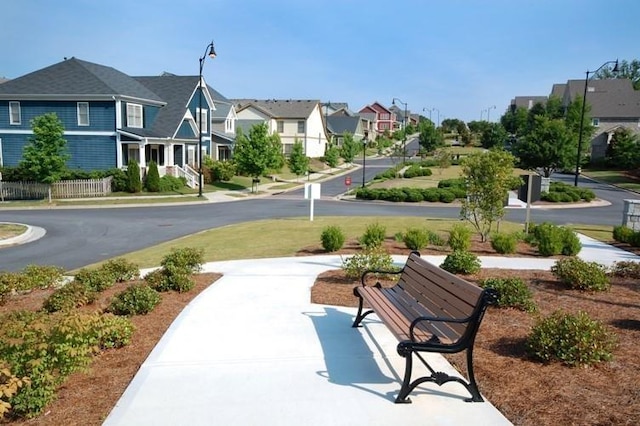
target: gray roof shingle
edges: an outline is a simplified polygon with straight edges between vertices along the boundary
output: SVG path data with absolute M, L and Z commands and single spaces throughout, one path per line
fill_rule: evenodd
M 102 99 L 114 96 L 124 96 L 149 102 L 162 104 L 164 100 L 131 77 L 113 68 L 85 61 L 73 57 L 66 60 L 6 82 L 0 85 L 0 97 L 7 99 L 60 98 L 77 97 Z
M 238 112 L 250 106 L 254 106 L 268 114 L 271 118 L 306 119 L 310 116 L 314 108 L 321 103 L 319 100 L 262 100 L 240 99 L 234 99 L 233 101 Z
M 597 79 L 588 81 L 586 98 L 588 103 L 591 107 L 591 116 L 601 118 L 640 118 L 640 91 L 634 91 L 631 80 L 627 79 Z M 566 90 L 563 99 L 565 106 L 570 102 L 584 95 L 585 84 L 585 80 L 569 80 L 566 86 Z

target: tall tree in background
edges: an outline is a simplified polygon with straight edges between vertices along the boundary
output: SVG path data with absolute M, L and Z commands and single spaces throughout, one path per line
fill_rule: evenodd
M 303 150 L 303 146 L 301 142 L 296 138 L 289 157 L 288 161 L 289 169 L 297 176 L 301 175 L 306 174 L 309 168 L 309 158 L 304 154 Z
M 421 124 L 421 128 L 419 136 L 419 143 L 423 150 L 429 153 L 433 152 L 439 147 L 444 146 L 444 138 L 441 131 L 435 128 L 435 126 L 431 123 L 426 121 Z
M 481 143 L 483 147 L 489 149 L 495 147 L 504 147 L 506 140 L 507 142 L 508 135 L 501 123 L 495 123 L 491 122 L 486 124 L 488 124 L 483 131 L 481 137 Z
M 62 176 L 67 169 L 66 162 L 69 158 L 66 148 L 66 140 L 63 138 L 64 134 L 64 128 L 61 122 L 55 113 L 48 113 L 34 118 L 31 122 L 33 132 L 33 136 L 29 138 L 29 143 L 25 146 L 22 159 L 19 164 L 19 168 L 24 171 L 25 175 L 38 182 L 50 184 L 60 180 Z
M 512 148 L 513 154 L 519 158 L 519 166 L 526 169 L 541 169 L 545 177 L 549 177 L 554 171 L 566 168 L 573 164 L 576 154 L 577 144 L 572 133 L 567 127 L 565 121 L 560 119 L 551 119 L 545 115 L 539 115 L 534 118 L 535 123 L 530 131 L 515 142 Z
M 462 203 L 460 214 L 461 218 L 470 222 L 479 234 L 482 241 L 486 241 L 492 230 L 493 224 L 502 219 L 505 213 L 504 203 L 508 196 L 508 191 L 519 184 L 520 178 L 514 176 L 513 171 L 515 159 L 511 154 L 503 150 L 495 149 L 485 152 L 477 152 L 465 157 L 462 162 L 462 173 L 467 185 L 467 198 Z
M 623 78 L 631 80 L 635 90 L 640 90 L 640 61 L 636 59 L 630 61 L 624 60 L 620 61 L 618 67 L 618 72 L 614 74 L 611 67 L 606 67 L 594 74 L 594 78 L 602 79 L 615 78 Z
M 528 113 L 527 109 L 523 107 L 518 107 L 512 111 L 511 109 L 501 117 L 500 121 L 503 126 L 508 133 L 512 135 L 519 136 L 525 131 L 527 123 Z
M 615 132 L 611 139 L 611 141 L 607 150 L 607 156 L 611 164 L 617 169 L 628 170 L 636 169 L 640 168 L 640 138 L 632 133 L 628 128 L 618 128 Z

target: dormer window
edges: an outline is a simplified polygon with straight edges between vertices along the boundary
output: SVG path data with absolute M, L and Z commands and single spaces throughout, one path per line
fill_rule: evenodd
M 127 103 L 126 107 L 127 113 L 127 127 L 138 128 L 143 128 L 143 110 L 142 105 L 138 104 Z
M 209 110 L 205 109 L 196 108 L 196 123 L 199 129 L 200 129 L 200 123 L 202 122 L 203 124 L 201 130 L 202 134 L 206 134 L 208 130 L 207 125 L 208 119 L 207 121 L 208 111 Z

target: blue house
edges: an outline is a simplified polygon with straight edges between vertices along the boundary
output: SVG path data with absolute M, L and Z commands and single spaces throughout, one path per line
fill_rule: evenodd
M 198 162 L 199 132 L 199 120 L 202 119 L 202 154 L 217 157 L 217 149 L 212 142 L 212 123 L 215 110 L 214 93 L 221 98 L 218 102 L 226 102 L 225 98 L 203 83 L 202 110 L 200 104 L 198 76 L 178 76 L 166 73 L 153 77 L 132 77 L 110 67 L 71 58 L 45 68 L 0 84 L 0 165 L 15 166 L 21 161 L 23 149 L 32 135 L 31 120 L 41 114 L 55 112 L 63 124 L 69 155 L 68 166 L 73 169 L 100 170 L 125 167 L 130 159 L 135 159 L 143 170 L 151 160 L 157 162 L 160 173 L 182 176 L 194 173 Z M 235 129 L 226 133 L 234 136 Z M 235 115 L 233 111 L 225 113 Z

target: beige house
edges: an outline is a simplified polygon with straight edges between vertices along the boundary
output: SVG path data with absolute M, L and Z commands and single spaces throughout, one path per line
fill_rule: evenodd
M 320 100 L 263 100 L 233 99 L 237 117 L 236 123 L 246 134 L 253 125 L 266 123 L 270 134 L 277 133 L 280 137 L 285 155 L 289 155 L 296 140 L 301 141 L 306 157 L 316 158 L 324 155 L 328 139 L 327 137 Z

